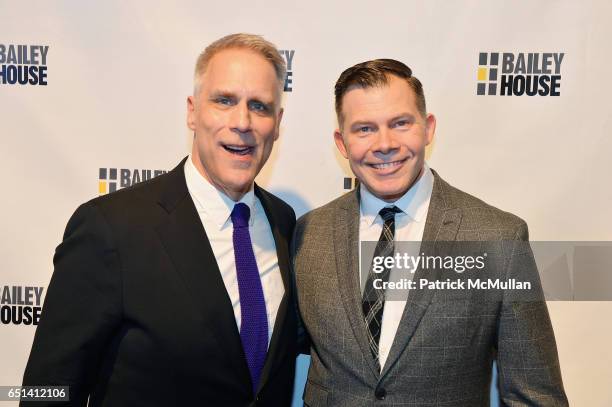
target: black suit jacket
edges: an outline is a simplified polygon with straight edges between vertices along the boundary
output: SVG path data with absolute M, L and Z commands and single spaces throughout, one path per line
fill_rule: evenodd
M 257 394 L 253 394 L 250 377 L 232 307 L 209 242 L 186 185 L 183 160 L 173 171 L 147 182 L 93 200 L 79 207 L 68 223 L 63 239 L 54 256 L 54 270 L 24 376 L 24 385 L 70 385 L 71 406 L 89 406 L 289 406 L 292 394 L 296 351 L 296 323 L 289 272 L 288 243 L 295 224 L 295 215 L 291 207 L 273 195 L 256 186 L 255 191 L 264 208 L 272 229 L 285 291 L 276 319 L 268 355 Z M 46 404 L 33 402 L 38 407 Z

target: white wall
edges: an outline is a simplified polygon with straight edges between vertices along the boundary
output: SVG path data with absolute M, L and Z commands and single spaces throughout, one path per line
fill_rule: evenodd
M 26 6 L 19 2 L 0 1 L 0 44 L 47 45 L 48 86 L 0 85 L 1 191 L 0 286 L 47 286 L 52 270 L 51 258 L 68 218 L 78 204 L 97 195 L 99 168 L 170 169 L 188 152 L 190 136 L 185 125 L 185 101 L 191 90 L 192 69 L 196 56 L 209 42 L 231 32 L 261 33 L 282 49 L 293 50 L 293 92 L 286 94 L 281 138 L 258 182 L 287 199 L 299 214 L 325 203 L 343 193 L 343 178 L 349 176 L 348 166 L 336 152 L 331 138 L 334 127 L 333 84 L 342 70 L 360 61 L 386 56 L 404 61 L 424 83 L 429 109 L 439 118 L 436 139 L 428 154 L 430 165 L 452 184 L 528 221 L 532 240 L 612 240 L 611 138 L 609 65 L 612 9 L 607 1 L 521 1 L 493 3 L 489 1 L 383 1 L 290 2 L 274 0 L 265 2 L 157 1 L 39 2 Z M 573 406 L 611 406 L 612 352 L 611 303 L 557 302 L 548 304 L 556 333 L 566 391 Z M 520 53 L 564 52 L 560 97 L 524 96 L 476 96 L 478 53 L 494 51 Z M 19 385 L 33 336 L 34 326 L 0 325 L 0 385 Z

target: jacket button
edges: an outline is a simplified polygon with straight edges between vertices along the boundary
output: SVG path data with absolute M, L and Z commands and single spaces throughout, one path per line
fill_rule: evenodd
M 377 388 L 375 391 L 375 396 L 377 400 L 383 400 L 385 399 L 387 394 L 385 389 L 383 388 Z

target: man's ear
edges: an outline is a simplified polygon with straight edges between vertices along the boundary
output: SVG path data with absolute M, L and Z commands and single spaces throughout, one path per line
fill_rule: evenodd
M 280 135 L 280 123 L 281 123 L 284 111 L 285 110 L 281 107 L 279 110 L 279 112 L 277 118 L 276 133 L 274 137 L 274 141 L 278 140 L 278 139 Z
M 337 147 L 339 151 L 342 155 L 344 158 L 348 159 L 348 155 L 343 136 L 339 128 L 334 131 L 334 140 Z
M 196 102 L 194 96 L 189 96 L 187 99 L 187 124 L 190 129 L 194 131 L 196 126 L 195 123 L 195 108 Z
M 426 117 L 426 138 L 427 142 L 426 145 L 429 145 L 433 140 L 435 134 L 436 124 L 436 119 L 434 115 L 430 113 L 428 113 Z

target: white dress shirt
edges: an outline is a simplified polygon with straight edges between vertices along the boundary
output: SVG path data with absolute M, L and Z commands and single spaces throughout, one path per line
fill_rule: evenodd
M 235 262 L 233 240 L 233 227 L 230 215 L 236 202 L 217 189 L 197 171 L 190 154 L 184 166 L 185 175 L 188 191 L 194 203 L 211 245 L 226 289 L 232 304 L 237 326 L 239 331 L 241 324 L 241 314 L 239 290 Z M 268 346 L 271 339 L 277 312 L 284 293 L 284 287 L 278 263 L 275 243 L 269 222 L 260 201 L 254 193 L 253 185 L 250 190 L 238 201 L 250 206 L 249 232 L 261 280 L 265 301 L 268 324 Z
M 361 183 L 360 188 L 360 216 L 359 237 L 360 241 L 378 241 L 384 223 L 378 212 L 384 207 L 395 206 L 403 212 L 395 214 L 395 241 L 409 241 L 418 242 L 422 240 L 429 204 L 433 188 L 434 178 L 430 168 L 425 163 L 422 175 L 417 181 L 403 196 L 393 203 L 389 203 L 376 197 Z M 406 303 L 407 297 L 402 300 L 396 299 L 385 301 L 379 345 L 379 358 L 381 369 L 384 367 L 398 328 Z M 402 278 L 410 278 L 411 274 L 404 271 L 391 270 L 389 281 L 398 281 Z M 362 275 L 360 279 L 363 291 L 367 276 Z M 361 251 L 360 253 L 360 271 L 366 273 L 370 270 L 361 268 Z M 415 245 L 415 253 L 409 255 L 418 255 L 418 245 Z

